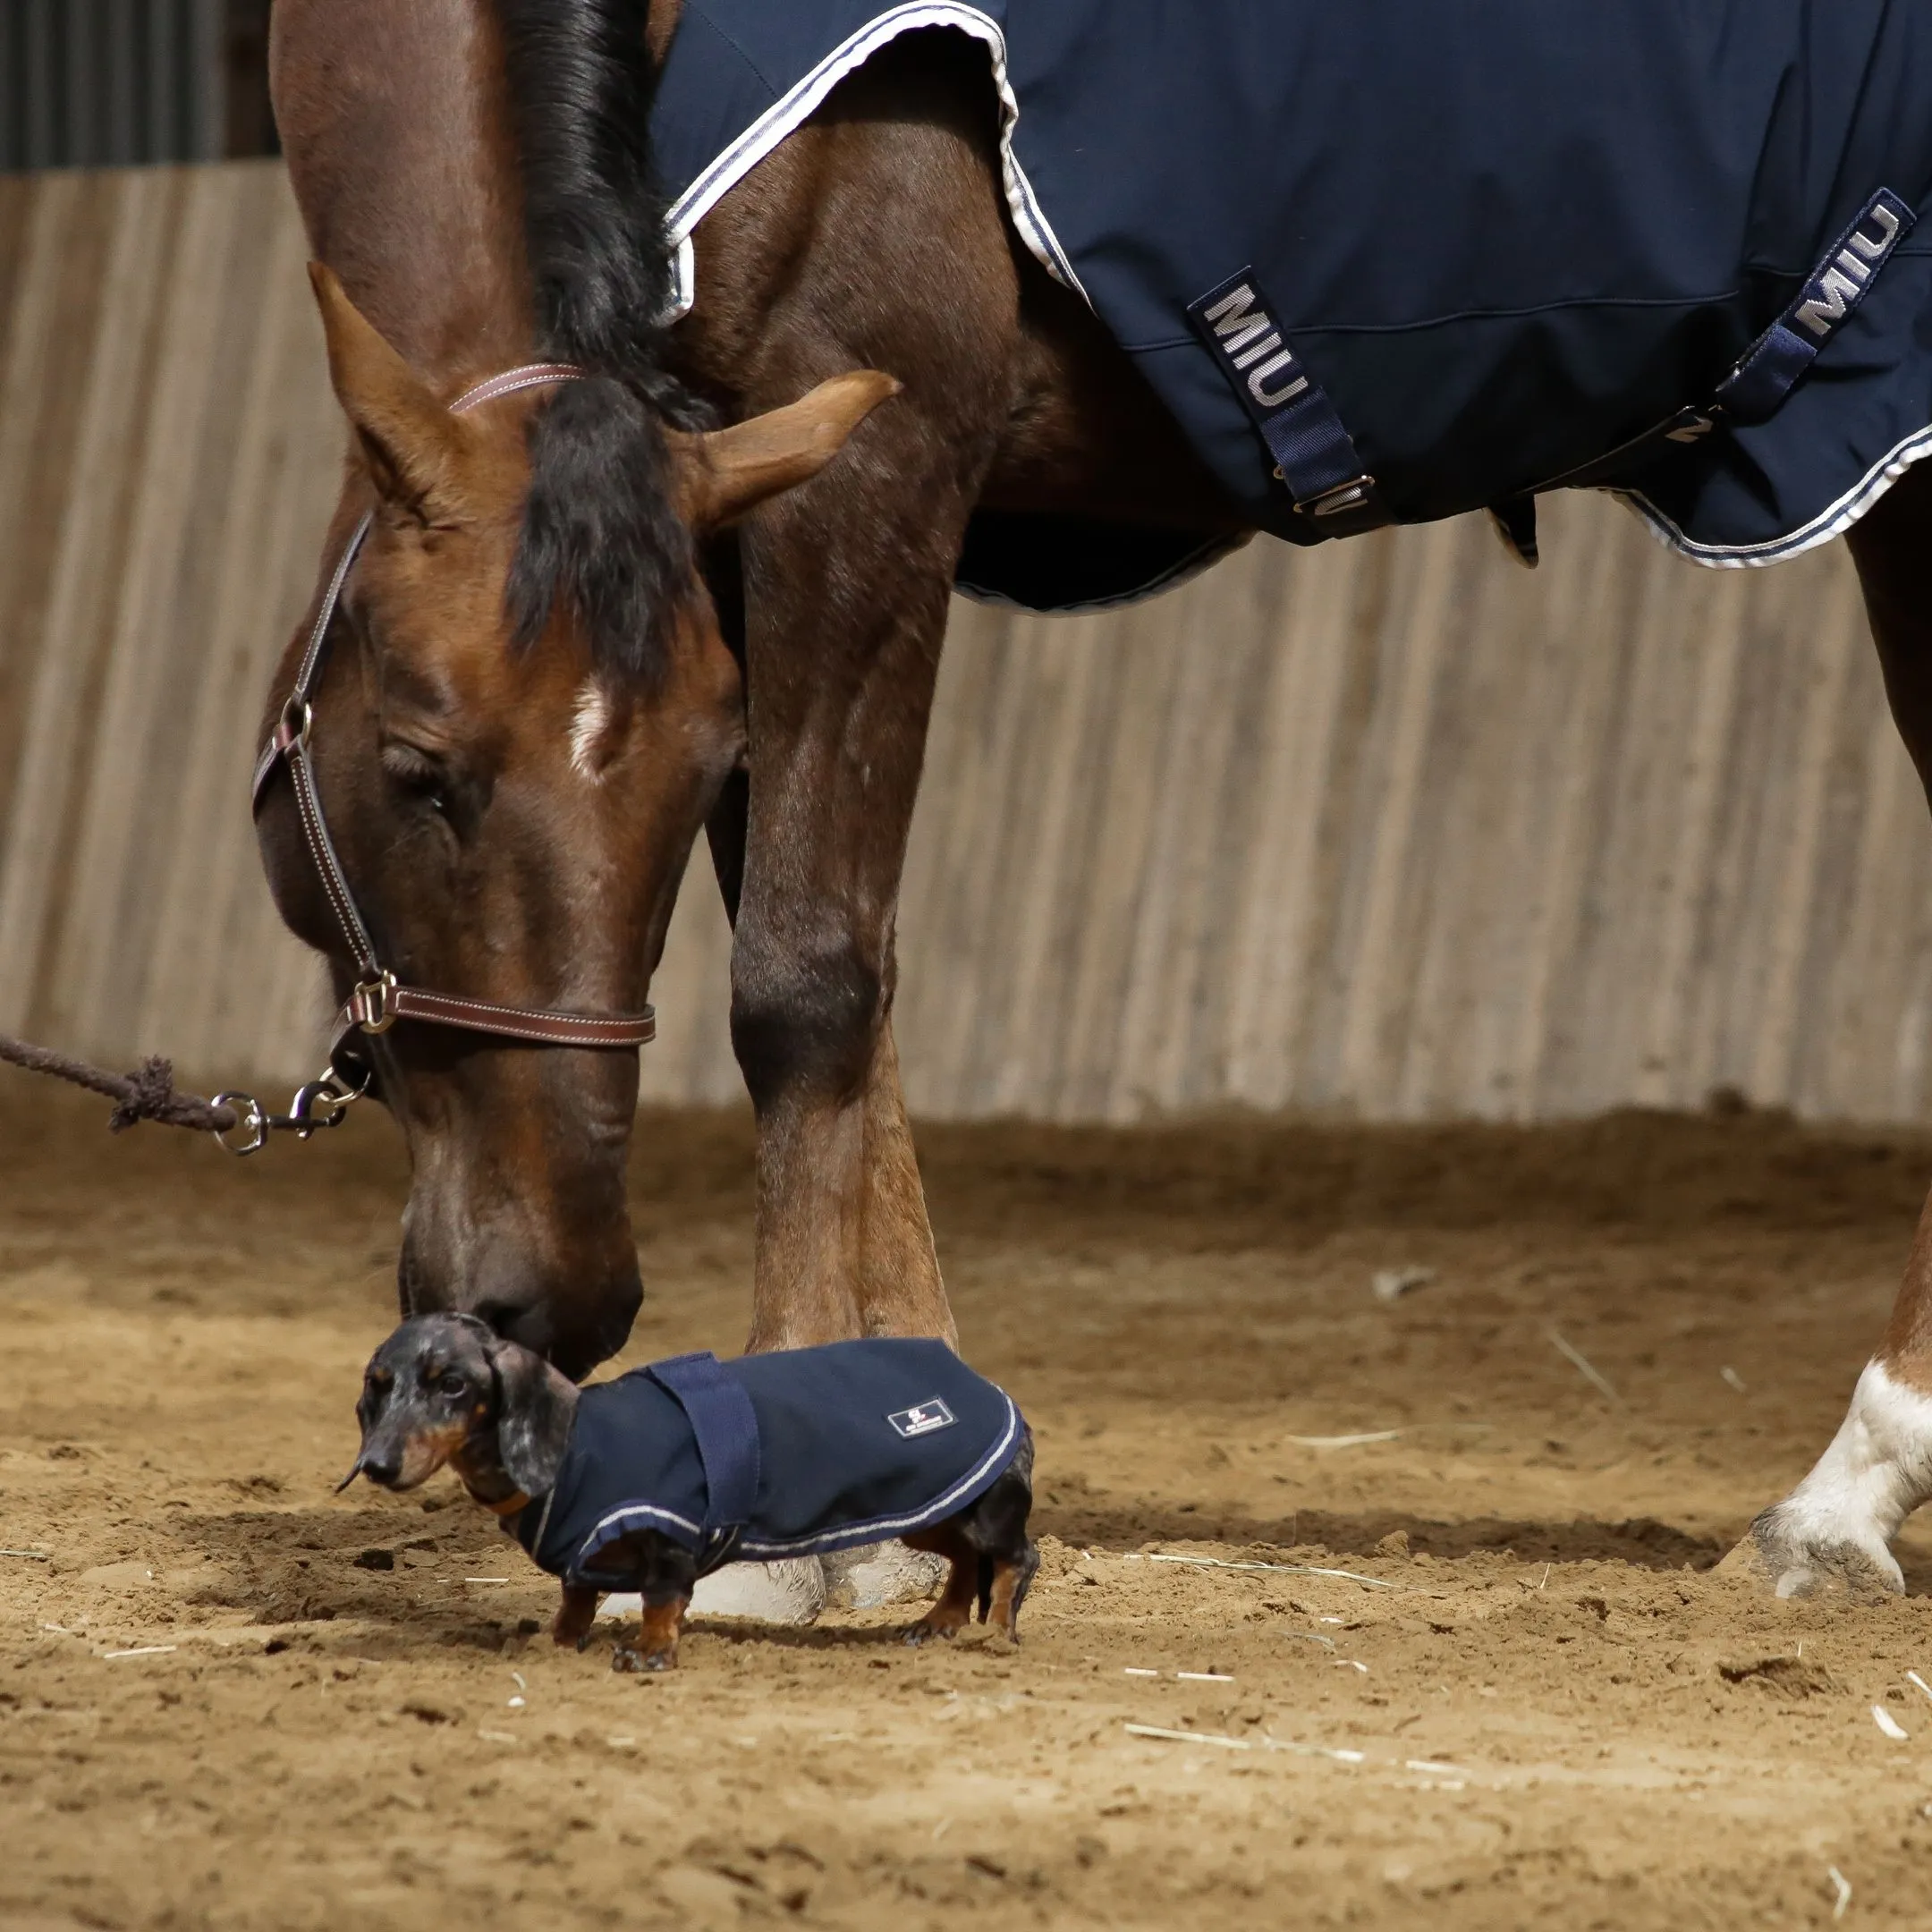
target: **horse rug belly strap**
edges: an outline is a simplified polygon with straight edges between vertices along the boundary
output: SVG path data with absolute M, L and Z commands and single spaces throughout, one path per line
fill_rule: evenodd
M 1025 1425 L 1011 1398 L 936 1340 L 877 1338 L 719 1360 L 707 1353 L 674 1358 L 582 1389 L 555 1488 L 505 1525 L 543 1569 L 567 1580 L 612 1589 L 631 1588 L 629 1576 L 600 1569 L 599 1557 L 614 1541 L 640 1530 L 657 1530 L 698 1555 L 701 1572 L 734 1560 L 767 1560 L 854 1547 L 931 1526 L 969 1506 L 1004 1472 L 1021 1446 Z
M 1770 563 L 1840 533 L 1932 445 L 1932 225 L 1911 223 L 1932 201 L 1932 10 L 1920 0 L 1614 0 L 1589 8 L 1499 0 L 1472 9 L 1432 0 L 686 0 L 652 114 L 673 237 L 686 244 L 708 209 L 868 58 L 908 30 L 951 28 L 985 48 L 1001 98 L 1004 186 L 1015 233 L 1046 268 L 1089 303 L 1181 423 L 1230 498 L 1256 526 L 1298 543 L 1497 505 L 1563 484 L 1615 487 L 1679 550 L 1708 564 Z M 987 588 L 1050 605 L 1055 586 L 1016 567 Z M 1145 589 L 1174 563 L 1143 538 L 1138 557 Z M 1136 554 L 1121 540 L 1114 590 L 1132 589 Z

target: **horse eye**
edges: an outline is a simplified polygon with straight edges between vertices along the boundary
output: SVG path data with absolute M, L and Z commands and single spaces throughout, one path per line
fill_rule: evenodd
M 412 803 L 419 804 L 446 818 L 450 809 L 445 776 L 438 766 L 412 747 L 393 743 L 383 748 L 382 765 L 391 782 Z

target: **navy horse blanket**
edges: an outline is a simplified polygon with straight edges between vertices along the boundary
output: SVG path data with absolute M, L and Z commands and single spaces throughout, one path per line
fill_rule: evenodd
M 1932 444 L 1932 220 L 1913 225 L 1932 201 L 1932 4 L 1918 0 L 686 0 L 652 114 L 655 153 L 689 287 L 690 238 L 707 210 L 881 46 L 911 30 L 951 29 L 984 47 L 1001 101 L 1004 185 L 1024 245 L 1108 326 L 1253 525 L 1296 542 L 1515 504 L 1563 484 L 1614 487 L 1680 552 L 1710 565 L 1769 564 L 1842 533 Z M 1046 607 L 1154 589 L 1199 557 L 1143 534 L 1068 564 L 1075 583 L 1055 586 L 1007 545 L 968 545 L 962 582 Z
M 631 1579 L 600 1572 L 599 1557 L 609 1546 L 637 1530 L 655 1530 L 695 1554 L 704 1572 L 732 1561 L 773 1559 L 847 1549 L 929 1527 L 970 1505 L 1009 1468 L 1026 1436 L 1025 1424 L 1011 1398 L 935 1340 L 874 1338 L 720 1360 L 708 1353 L 674 1358 L 581 1390 L 555 1487 L 504 1524 L 541 1568 L 568 1581 L 623 1590 Z

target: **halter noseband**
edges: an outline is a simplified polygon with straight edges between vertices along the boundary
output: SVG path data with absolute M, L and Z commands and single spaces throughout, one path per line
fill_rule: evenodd
M 358 980 L 337 1016 L 329 1050 L 330 1067 L 343 1090 L 322 1096 L 323 1106 L 338 1107 L 367 1088 L 373 1067 L 348 1039 L 352 1031 L 380 1035 L 402 1018 L 542 1045 L 604 1049 L 631 1048 L 648 1043 L 657 1035 L 654 1011 L 648 1005 L 639 1014 L 585 1015 L 493 1003 L 404 985 L 384 965 L 358 908 L 327 829 L 309 744 L 314 718 L 314 691 L 326 664 L 329 632 L 352 568 L 372 525 L 373 511 L 359 521 L 330 577 L 290 692 L 253 774 L 252 803 L 258 814 L 267 784 L 279 765 L 288 769 L 304 837 L 329 904 L 355 962 Z M 457 414 L 525 389 L 578 379 L 583 372 L 567 364 L 542 363 L 513 368 L 467 390 L 449 406 Z M 352 1063 L 354 1079 L 343 1069 L 344 1060 Z

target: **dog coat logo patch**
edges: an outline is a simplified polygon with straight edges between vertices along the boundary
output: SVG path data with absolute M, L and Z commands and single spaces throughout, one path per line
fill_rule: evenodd
M 936 1397 L 888 1415 L 886 1419 L 900 1436 L 908 1439 L 926 1435 L 954 1425 L 956 1418 L 944 1401 Z

